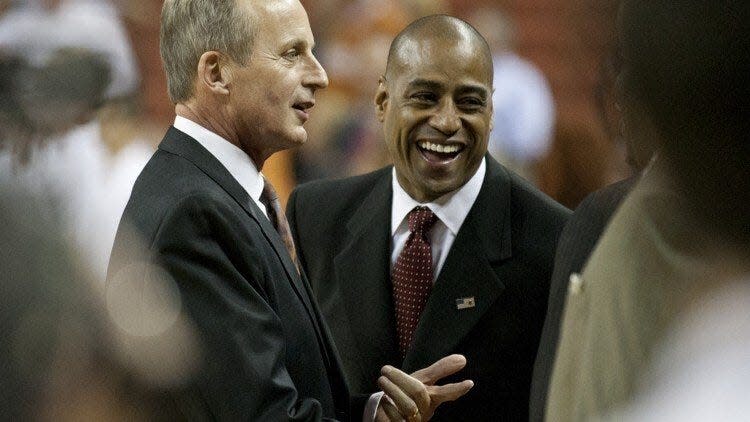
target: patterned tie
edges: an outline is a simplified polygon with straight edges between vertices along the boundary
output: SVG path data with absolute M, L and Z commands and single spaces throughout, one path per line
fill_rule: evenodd
M 394 265 L 392 274 L 393 294 L 397 325 L 396 330 L 398 335 L 401 357 L 404 358 L 410 347 L 417 324 L 428 299 L 432 287 L 433 275 L 431 249 L 428 236 L 433 225 L 438 219 L 432 211 L 426 207 L 419 206 L 414 208 L 408 215 L 408 223 L 410 234 Z
M 280 236 L 299 273 L 299 268 L 294 243 L 289 225 L 282 208 L 276 192 L 269 181 L 264 178 L 264 187 L 259 201 L 264 204 L 270 221 Z

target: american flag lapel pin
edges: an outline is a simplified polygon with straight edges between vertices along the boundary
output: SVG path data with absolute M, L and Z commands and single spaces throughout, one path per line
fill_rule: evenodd
M 460 298 L 456 299 L 456 308 L 459 310 L 476 307 L 475 306 L 475 299 L 473 296 L 471 297 Z

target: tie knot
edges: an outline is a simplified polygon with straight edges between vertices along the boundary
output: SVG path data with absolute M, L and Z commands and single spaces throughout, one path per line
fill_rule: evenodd
M 409 230 L 420 235 L 425 236 L 427 235 L 434 224 L 437 220 L 437 216 L 427 207 L 421 206 L 417 206 L 409 213 L 408 220 Z
M 278 196 L 275 190 L 272 185 L 267 179 L 263 178 L 264 185 L 261 197 L 264 201 L 260 202 L 268 203 L 272 203 L 278 200 Z

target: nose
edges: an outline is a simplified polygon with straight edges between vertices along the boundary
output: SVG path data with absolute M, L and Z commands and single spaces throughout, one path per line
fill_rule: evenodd
M 461 127 L 461 120 L 455 105 L 451 99 L 445 99 L 429 120 L 430 127 L 431 126 L 445 135 L 449 137 L 456 133 Z
M 329 82 L 326 71 L 324 70 L 322 66 L 314 55 L 311 55 L 310 66 L 306 76 L 303 81 L 303 85 L 310 88 L 314 89 L 322 89 L 327 87 Z

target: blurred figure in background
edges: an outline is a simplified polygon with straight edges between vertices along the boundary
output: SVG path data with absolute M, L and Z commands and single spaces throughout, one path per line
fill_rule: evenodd
M 66 233 L 84 252 L 88 264 L 97 278 L 103 280 L 117 225 L 135 178 L 153 151 L 153 147 L 142 139 L 125 139 L 130 133 L 115 126 L 105 133 L 103 116 L 113 116 L 131 107 L 138 83 L 138 75 L 128 39 L 114 7 L 108 1 L 60 0 L 16 3 L 0 19 L 0 51 L 16 56 L 24 63 L 12 85 L 14 98 L 20 107 L 15 119 L 25 131 L 13 135 L 13 143 L 6 142 L 0 174 L 38 193 L 43 191 L 56 197 L 66 222 Z
M 533 183 L 538 183 L 535 166 L 547 154 L 551 144 L 555 125 L 555 107 L 552 93 L 546 78 L 541 71 L 529 61 L 517 55 L 514 51 L 516 28 L 511 19 L 496 8 L 479 8 L 474 11 L 469 19 L 486 38 L 493 52 L 494 78 L 493 106 L 494 110 L 493 120 L 494 126 L 490 135 L 489 152 L 501 163 Z
M 25 116 L 19 103 L 19 77 L 25 68 L 25 61 L 16 55 L 12 54 L 8 54 L 0 51 L 0 92 L 2 92 L 2 96 L 0 96 L 0 153 L 11 150 L 18 140 L 25 139 L 31 136 L 31 131 L 30 124 Z
M 90 279 L 63 237 L 59 220 L 47 210 L 51 198 L 34 197 L 0 183 L 0 219 L 4 227 L 0 234 L 0 328 L 0 405 L 3 420 L 56 420 L 63 421 L 96 420 L 120 421 L 133 420 L 173 420 L 177 415 L 165 413 L 157 393 L 166 385 L 179 385 L 192 368 L 192 363 L 182 358 L 181 353 L 198 347 L 186 321 L 178 317 L 179 305 L 167 316 L 153 307 L 139 308 L 131 306 L 126 297 L 111 296 L 107 311 Z M 145 293 L 156 299 L 171 291 L 170 284 L 157 284 Z
M 657 146 L 655 159 L 618 209 L 579 277 L 571 278 L 558 351 L 549 391 L 546 418 L 557 421 L 598 419 L 623 407 L 633 400 L 663 341 L 685 316 L 706 306 L 714 312 L 707 322 L 719 324 L 707 331 L 737 333 L 739 337 L 717 335 L 709 350 L 695 345 L 711 343 L 710 338 L 695 331 L 696 320 L 688 319 L 694 337 L 681 337 L 682 343 L 701 357 L 691 364 L 684 354 L 677 354 L 668 378 L 661 378 L 662 393 L 666 387 L 677 394 L 658 396 L 666 401 L 650 408 L 700 421 L 700 413 L 684 413 L 664 409 L 687 408 L 701 398 L 702 384 L 712 383 L 723 404 L 745 405 L 732 400 L 735 377 L 722 379 L 720 374 L 747 370 L 746 360 L 735 359 L 747 337 L 747 306 L 735 307 L 736 317 L 711 303 L 717 295 L 729 306 L 747 299 L 744 287 L 750 271 L 750 154 L 748 110 L 750 97 L 746 76 L 750 71 L 747 54 L 750 49 L 750 8 L 745 1 L 710 2 L 705 0 L 679 3 L 662 0 L 624 0 L 620 14 L 620 33 L 624 62 L 620 75 L 626 138 L 648 140 Z M 724 408 L 716 408 L 717 415 L 740 415 Z M 727 366 L 710 364 L 717 358 L 728 357 Z M 700 377 L 689 379 L 679 375 L 680 368 Z M 733 300 L 725 289 L 742 294 Z M 725 348 L 727 336 L 735 343 Z M 694 394 L 694 399 L 674 401 Z

